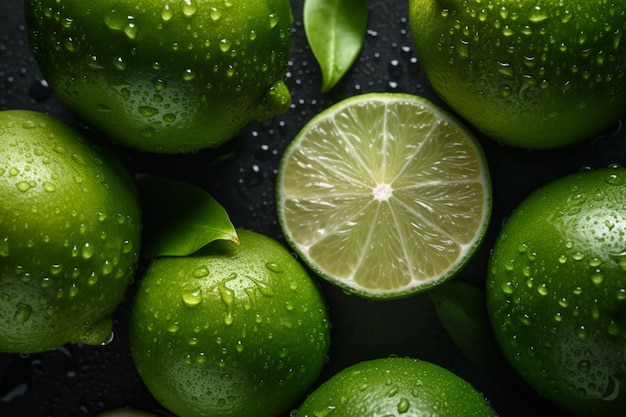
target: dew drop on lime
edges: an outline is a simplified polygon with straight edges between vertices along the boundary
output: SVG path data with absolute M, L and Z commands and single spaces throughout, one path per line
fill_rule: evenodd
M 214 21 L 218 21 L 221 17 L 222 13 L 219 9 L 214 7 L 210 7 L 210 14 L 209 12 L 210 18 Z
M 275 273 L 282 273 L 283 271 L 283 269 L 277 263 L 273 262 L 267 262 L 265 265 L 267 269 Z
M 106 13 L 104 19 L 106 25 L 109 29 L 119 31 L 124 27 L 125 20 L 123 16 L 118 13 L 115 9 L 113 9 Z
M 170 21 L 173 16 L 173 12 L 169 4 L 165 4 L 161 10 L 160 14 L 163 21 L 166 22 Z
M 607 328 L 607 333 L 612 336 L 617 336 L 621 333 L 621 329 L 619 324 L 616 321 L 612 320 L 608 323 Z
M 275 13 L 271 13 L 269 16 L 269 20 L 270 28 L 275 28 L 279 21 L 279 18 L 277 14 Z
M 194 307 L 198 305 L 202 302 L 203 298 L 201 289 L 196 290 L 188 292 L 184 292 L 182 295 L 182 299 L 185 305 L 189 307 Z
M 501 288 L 502 292 L 508 295 L 509 295 L 513 294 L 514 290 L 512 283 L 509 281 L 505 282 L 504 281 L 501 285 Z
M 100 343 L 101 346 L 105 346 L 111 344 L 115 337 L 115 334 L 113 330 L 112 330 L 107 338 Z
M 192 276 L 195 278 L 203 278 L 209 275 L 209 269 L 205 266 L 200 266 L 202 267 L 195 268 L 192 272 Z
M 17 189 L 22 192 L 25 192 L 31 189 L 31 183 L 27 181 L 21 181 L 16 184 Z
M 197 7 L 195 3 L 194 3 L 190 0 L 184 0 L 181 4 L 181 8 L 183 13 L 186 17 L 191 17 L 195 15 L 197 11 Z
M 27 321 L 28 321 L 31 316 L 32 311 L 32 307 L 28 304 L 22 302 L 18 303 L 16 307 L 16 311 L 13 319 L 19 323 L 23 323 Z
M 126 70 L 127 66 L 127 65 L 123 57 L 119 56 L 118 57 L 114 59 L 113 63 L 115 67 L 116 68 L 121 71 L 122 71 Z
M 147 118 L 153 117 L 159 113 L 158 109 L 151 106 L 140 106 L 138 109 L 139 114 L 144 117 Z
M 163 121 L 170 124 L 175 122 L 177 118 L 176 114 L 172 113 L 168 113 L 163 116 Z
M 87 242 L 82 246 L 81 251 L 81 256 L 85 259 L 89 259 L 93 256 L 95 251 L 93 246 L 89 243 Z
M 125 26 L 124 25 L 123 31 L 128 38 L 129 39 L 133 40 L 137 37 L 138 29 L 137 25 L 134 22 L 132 16 L 128 16 L 129 19 Z
M 93 273 L 88 277 L 87 282 L 90 286 L 94 285 L 98 282 L 99 278 L 97 274 Z
M 202 352 L 195 356 L 195 362 L 199 364 L 203 364 L 207 362 L 207 357 L 205 353 L 203 352 Z
M 616 262 L 619 267 L 624 271 L 626 271 L 626 250 L 616 254 L 611 254 L 610 257 L 614 262 Z
M 3 257 L 7 257 L 10 255 L 10 251 L 8 237 L 4 237 L 4 238 L 0 240 L 0 256 Z
M 591 280 L 595 286 L 600 285 L 604 280 L 604 276 L 601 272 L 595 271 L 591 276 Z

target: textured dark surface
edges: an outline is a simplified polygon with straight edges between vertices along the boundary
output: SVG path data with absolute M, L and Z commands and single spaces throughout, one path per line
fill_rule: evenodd
M 294 42 L 287 81 L 294 99 L 291 112 L 268 121 L 249 125 L 231 142 L 219 149 L 204 151 L 191 155 L 170 156 L 143 154 L 120 149 L 131 170 L 152 172 L 192 182 L 203 187 L 225 206 L 235 226 L 246 227 L 281 239 L 275 211 L 275 174 L 282 151 L 306 121 L 319 111 L 345 97 L 368 92 L 393 91 L 420 94 L 441 104 L 426 81 L 412 46 L 408 25 L 406 1 L 370 0 L 370 20 L 363 50 L 358 61 L 342 82 L 330 94 L 320 95 L 320 73 L 306 42 L 302 21 L 302 1 L 294 1 Z M 329 360 L 320 379 L 322 381 L 344 367 L 359 361 L 392 355 L 406 355 L 437 363 L 465 378 L 483 392 L 502 416 L 533 415 L 570 416 L 539 397 L 507 368 L 496 374 L 482 372 L 469 363 L 444 332 L 436 317 L 429 297 L 425 294 L 394 302 L 373 302 L 346 295 L 322 281 L 322 287 L 329 303 L 332 325 L 332 346 Z M 148 393 L 135 372 L 128 349 L 126 317 L 133 293 L 132 288 L 127 301 L 118 311 L 113 342 L 104 347 L 68 346 L 50 352 L 23 357 L 0 353 L 0 417 L 92 417 L 105 410 L 128 405 L 169 416 Z M 483 287 L 489 251 L 504 219 L 529 192 L 549 180 L 585 167 L 602 167 L 614 163 L 626 163 L 624 133 L 619 122 L 603 136 L 564 150 L 544 152 L 529 152 L 503 147 L 481 137 L 493 176 L 494 204 L 492 221 L 486 240 L 477 254 L 457 278 Z M 1 0 L 0 6 L 0 109 L 26 108 L 50 113 L 73 123 L 81 123 L 48 89 L 29 50 L 21 0 Z

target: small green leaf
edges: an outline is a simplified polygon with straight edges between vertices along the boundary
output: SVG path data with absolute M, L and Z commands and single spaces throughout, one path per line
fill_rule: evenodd
M 149 259 L 161 256 L 183 256 L 190 255 L 214 240 L 231 240 L 235 243 L 239 243 L 236 231 L 225 209 L 210 195 L 200 188 L 184 182 L 150 175 L 138 175 L 136 181 L 143 208 L 143 256 Z
M 446 332 L 464 354 L 474 365 L 483 370 L 496 371 L 502 368 L 504 359 L 492 333 L 486 310 L 484 292 L 469 284 L 459 281 L 452 281 L 433 289 L 428 293 L 433 301 L 439 319 Z
M 307 39 L 313 53 L 321 69 L 323 78 L 322 85 L 322 92 L 326 92 L 333 88 L 350 68 L 361 51 L 367 26 L 368 13 L 367 6 L 367 0 L 304 0 L 304 27 Z

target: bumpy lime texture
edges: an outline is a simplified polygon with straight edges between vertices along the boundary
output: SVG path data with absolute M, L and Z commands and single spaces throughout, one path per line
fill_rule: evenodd
M 458 376 L 435 364 L 410 358 L 391 357 L 362 362 L 344 369 L 325 382 L 311 394 L 294 414 L 294 417 L 334 417 L 394 416 L 411 417 L 433 416 L 442 417 L 491 417 L 497 415 L 482 395 L 470 384 Z
M 416 49 L 428 78 L 439 95 L 465 119 L 486 134 L 506 144 L 535 149 L 556 148 L 590 138 L 606 129 L 626 112 L 626 41 L 622 38 L 626 25 L 626 1 L 592 0 L 559 1 L 555 0 L 521 1 L 513 0 L 410 0 L 410 21 Z
M 490 263 L 487 291 L 488 309 L 496 336 L 505 355 L 517 371 L 542 395 L 580 415 L 597 417 L 622 415 L 626 409 L 626 360 L 624 347 L 626 343 L 626 173 L 622 167 L 583 172 L 559 179 L 540 188 L 523 201 L 506 222 L 496 243 Z
M 303 395 L 317 377 L 325 360 L 329 345 L 329 325 L 324 302 L 314 282 L 289 251 L 271 238 L 242 229 L 238 231 L 240 246 L 228 241 L 216 241 L 190 257 L 160 258 L 152 263 L 141 282 L 132 311 L 130 334 L 131 350 L 140 375 L 157 400 L 180 417 L 239 417 L 243 416 L 274 417 L 289 408 Z
M 78 131 L 47 115 L 23 110 L 0 111 L 0 252 L 0 351 L 26 353 L 53 349 L 68 342 L 101 343 L 109 336 L 112 327 L 111 314 L 123 298 L 137 263 L 140 244 L 140 208 L 134 185 L 124 168 L 113 156 L 92 146 Z
M 106 0 L 87 2 L 80 0 L 28 0 L 26 6 L 31 48 L 47 81 L 62 100 L 76 112 L 113 139 L 132 147 L 153 152 L 170 153 L 185 152 L 219 145 L 234 136 L 245 124 L 255 119 L 264 119 L 288 110 L 292 99 L 284 82 L 291 41 L 292 12 L 289 0 L 226 1 L 222 0 L 179 0 L 166 2 L 150 0 Z

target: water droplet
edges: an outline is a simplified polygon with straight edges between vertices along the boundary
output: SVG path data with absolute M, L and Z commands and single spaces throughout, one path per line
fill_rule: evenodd
M 221 299 L 226 308 L 226 312 L 224 318 L 224 322 L 228 325 L 232 324 L 234 320 L 233 311 L 233 306 L 235 298 L 234 291 L 222 283 L 218 286 Z
M 173 16 L 173 12 L 169 4 L 165 4 L 161 10 L 161 17 L 164 22 L 168 22 Z
M 183 12 L 183 14 L 187 17 L 191 17 L 196 14 L 197 10 L 197 7 L 195 3 L 194 3 L 190 0 L 184 0 L 181 4 L 181 8 Z
M 189 307 L 194 307 L 198 305 L 202 302 L 203 299 L 202 294 L 202 289 L 198 289 L 190 292 L 186 292 L 182 294 L 182 299 L 185 304 Z
M 112 330 L 107 338 L 100 343 L 101 346 L 105 346 L 111 344 L 115 337 L 114 331 Z
M 188 68 L 183 73 L 182 77 L 184 81 L 190 81 L 194 80 L 196 76 L 194 71 L 193 70 Z
M 168 113 L 163 116 L 163 121 L 167 123 L 173 123 L 175 122 L 177 118 L 176 114 L 172 113 Z
M 9 246 L 8 237 L 4 237 L 4 238 L 0 240 L 0 256 L 4 257 L 8 257 L 10 254 L 10 250 Z
M 407 398 L 402 397 L 397 405 L 397 410 L 399 414 L 403 414 L 408 412 L 410 408 L 410 402 Z
M 94 272 L 88 277 L 87 282 L 90 286 L 93 285 L 95 285 L 98 281 L 98 275 Z
M 528 326 L 532 324 L 532 321 L 528 314 L 524 314 L 519 316 L 519 320 L 521 324 Z
M 220 40 L 219 47 L 222 52 L 228 52 L 230 49 L 231 48 L 231 44 L 229 40 L 225 38 Z
M 19 191 L 24 192 L 28 191 L 31 187 L 31 183 L 27 181 L 21 181 L 17 183 L 16 186 Z
M 14 320 L 15 320 L 19 323 L 23 323 L 27 321 L 30 317 L 32 312 L 32 307 L 25 303 L 22 302 L 18 303 L 16 307 L 16 311 L 14 315 Z
M 596 272 L 592 273 L 591 278 L 592 282 L 596 285 L 601 285 L 604 280 L 604 275 L 599 271 L 594 271 Z
M 209 275 L 209 270 L 206 266 L 202 266 L 197 268 L 192 271 L 192 276 L 195 278 L 203 278 Z
M 274 262 L 268 262 L 265 264 L 266 268 L 275 273 L 282 273 L 283 271 L 282 267 L 281 266 Z
M 535 6 L 534 10 L 532 11 L 531 12 L 529 18 L 531 22 L 536 23 L 542 22 L 548 18 L 548 16 L 545 12 L 541 10 L 540 6 Z
M 209 13 L 212 20 L 216 21 L 220 19 L 222 14 L 221 10 L 218 9 L 214 7 L 210 7 L 210 13 Z
M 89 259 L 93 256 L 95 251 L 93 246 L 89 243 L 87 242 L 82 246 L 81 250 L 81 254 L 84 259 Z
M 401 77 L 403 72 L 402 67 L 399 60 L 395 59 L 394 59 L 389 62 L 388 67 L 389 74 L 394 78 L 399 78 Z
M 151 106 L 139 106 L 138 111 L 140 115 L 146 118 L 154 117 L 155 116 L 159 113 L 158 109 Z
M 279 21 L 279 18 L 277 14 L 275 13 L 271 13 L 269 16 L 269 22 L 270 28 L 272 28 L 276 27 Z
M 116 58 L 115 58 L 113 63 L 115 67 L 119 70 L 123 71 L 126 70 L 127 66 L 127 65 L 123 57 L 119 56 Z M 125 90 L 121 91 L 124 92 L 124 91 Z
M 501 290 L 506 294 L 513 294 L 514 290 L 513 286 L 511 282 L 503 282 L 501 285 Z
M 623 251 L 615 254 L 610 254 L 610 258 L 615 262 L 616 262 L 619 267 L 623 270 L 626 271 L 626 250 Z

